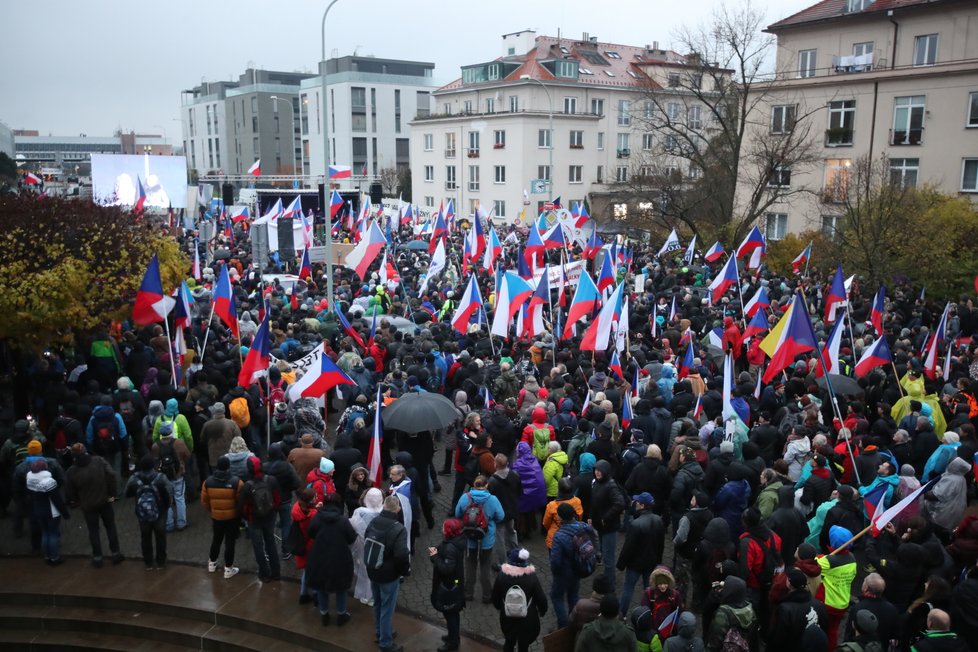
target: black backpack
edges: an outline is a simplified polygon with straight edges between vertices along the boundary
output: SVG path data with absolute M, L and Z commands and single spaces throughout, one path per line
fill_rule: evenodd
M 271 488 L 264 479 L 257 479 L 252 481 L 253 485 L 252 499 L 254 515 L 259 518 L 265 518 L 272 514 L 274 510 L 274 499 Z
M 165 443 L 161 441 L 158 443 L 160 456 L 160 466 L 159 470 L 171 481 L 178 477 L 180 469 L 180 462 L 175 451 L 175 445 L 173 442 Z

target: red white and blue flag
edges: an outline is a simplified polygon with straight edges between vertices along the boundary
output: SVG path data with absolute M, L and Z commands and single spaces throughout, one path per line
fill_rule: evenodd
M 603 241 L 598 237 L 596 228 L 592 228 L 591 234 L 582 255 L 586 259 L 593 260 L 597 252 L 603 248 Z
M 383 399 L 381 391 L 382 386 L 378 384 L 376 400 L 375 415 L 370 446 L 368 450 L 367 463 L 369 476 L 376 488 L 382 486 L 383 480 L 382 450 L 381 446 L 383 437 L 383 428 L 382 419 Z
M 735 258 L 741 258 L 750 255 L 756 248 L 765 246 L 765 240 L 758 227 L 754 225 L 741 244 L 736 251 Z
M 191 326 L 191 316 L 190 305 L 193 301 L 188 288 L 185 282 L 181 282 L 174 292 L 175 303 L 174 308 L 174 325 L 177 330 Z
M 612 256 L 606 251 L 606 255 L 603 257 L 596 284 L 599 292 L 604 292 L 605 289 L 613 285 L 615 281 L 615 276 L 611 261 Z
M 844 319 L 840 316 L 834 325 L 826 341 L 822 346 L 821 350 L 822 362 L 825 364 L 820 364 L 816 367 L 815 374 L 816 378 L 824 376 L 826 368 L 830 374 L 839 374 L 841 370 L 839 355 L 841 343 Z
M 246 222 L 250 219 L 250 214 L 249 210 L 247 206 L 242 207 L 234 208 L 230 216 L 231 221 L 235 223 Z
M 507 271 L 503 274 L 497 298 L 494 317 L 490 333 L 503 337 L 508 337 L 510 326 L 515 315 L 522 305 L 532 296 L 534 288 L 524 279 L 514 272 Z
M 266 315 L 258 329 L 247 355 L 244 360 L 238 379 L 238 385 L 246 388 L 256 382 L 259 378 L 264 377 L 267 373 L 270 362 L 270 344 L 269 315 Z
M 847 304 L 847 295 L 844 277 L 841 264 L 839 264 L 825 298 L 825 322 L 830 323 L 836 320 L 836 311 Z
M 690 342 L 686 349 L 678 371 L 678 379 L 682 380 L 691 373 L 694 363 L 694 347 L 691 341 Z
M 471 274 L 467 286 L 452 318 L 452 325 L 454 329 L 460 333 L 465 334 L 471 319 L 474 314 L 483 307 L 483 302 L 475 274 Z
M 863 353 L 859 360 L 856 364 L 854 372 L 857 378 L 862 378 L 875 368 L 881 366 L 889 364 L 894 361 L 889 346 L 885 337 L 878 337 Z
M 797 293 L 793 299 L 788 315 L 782 319 L 788 319 L 785 325 L 781 330 L 772 357 L 763 377 L 764 383 L 769 384 L 771 380 L 792 364 L 798 355 L 815 350 L 818 345 L 814 334 L 805 300 Z
M 302 255 L 299 272 L 299 277 L 302 279 L 306 279 L 312 275 L 312 271 L 308 248 L 304 248 Z
M 950 304 L 950 302 L 947 302 L 940 320 L 938 324 L 930 338 L 926 351 L 923 367 L 924 373 L 929 379 L 934 380 L 937 376 L 937 366 L 938 348 L 945 338 L 946 334 L 946 327 Z
M 618 379 L 624 379 L 624 375 L 623 371 L 618 354 L 617 350 L 614 350 L 612 354 L 611 359 L 608 366 L 609 370 L 615 374 Z
M 262 174 L 260 166 L 260 159 L 258 159 L 248 168 L 247 173 L 255 176 L 259 176 Z
M 345 266 L 353 269 L 360 279 L 367 279 L 367 271 L 387 242 L 383 233 L 374 221 L 371 221 L 366 234 L 346 257 Z
M 717 240 L 704 255 L 704 259 L 708 262 L 713 263 L 724 255 L 724 250 L 721 244 Z
M 878 536 L 886 526 L 921 495 L 932 490 L 933 488 L 943 475 L 941 474 L 910 493 L 900 501 L 881 513 L 877 512 L 871 520 L 871 533 L 874 537 Z
M 336 314 L 341 326 L 346 334 L 352 338 L 362 350 L 367 348 L 360 334 L 352 326 L 341 309 L 337 309 Z
M 792 262 L 792 270 L 794 274 L 801 274 L 802 268 L 806 266 L 811 257 L 812 243 L 810 242 L 805 248 Z
M 213 311 L 230 330 L 235 338 L 239 338 L 239 332 L 236 311 L 236 305 L 234 295 L 232 291 L 230 280 L 226 263 L 222 265 L 218 275 L 218 281 L 214 291 L 213 302 Z
M 883 319 L 885 308 L 885 296 L 886 290 L 885 285 L 881 285 L 874 298 L 871 310 L 870 322 L 879 337 L 883 336 Z
M 354 385 L 355 383 L 349 376 L 336 366 L 330 358 L 323 352 L 324 346 L 321 342 L 312 353 L 317 354 L 317 361 L 294 384 L 290 386 L 288 392 L 290 400 L 296 400 L 303 397 L 312 398 L 319 398 L 323 396 L 331 389 L 339 385 Z
M 747 339 L 766 331 L 769 330 L 768 322 L 765 310 L 763 308 L 755 312 L 745 329 L 743 334 L 742 341 L 746 341 Z
M 620 313 L 624 283 L 617 285 L 614 291 L 602 307 L 597 317 L 588 326 L 583 335 L 580 346 L 580 350 L 603 351 L 607 349 L 611 333 L 612 325 L 616 318 L 616 314 Z
M 495 228 L 490 226 L 488 230 L 487 243 L 483 261 L 483 267 L 491 273 L 493 273 L 498 259 L 502 252 L 502 247 Z
M 334 219 L 344 204 L 342 197 L 336 189 L 332 189 L 330 197 L 330 220 Z
M 165 321 L 166 316 L 173 307 L 173 298 L 164 295 L 158 258 L 155 253 L 151 258 L 135 298 L 133 309 L 133 322 L 138 325 L 143 325 Z
M 663 619 L 658 628 L 658 635 L 661 641 L 670 637 L 677 623 L 680 612 L 679 607 Z
M 143 212 L 146 200 L 146 196 L 145 189 L 139 176 L 137 174 L 137 189 L 136 200 L 134 206 L 134 212 L 138 214 Z
M 744 307 L 744 311 L 747 317 L 752 318 L 760 309 L 769 309 L 771 304 L 767 291 L 765 286 L 761 286 L 754 294 Z
M 350 166 L 334 165 L 330 165 L 328 168 L 329 179 L 344 179 L 352 177 L 352 172 Z
M 711 291 L 712 303 L 717 304 L 730 287 L 736 287 L 739 283 L 739 276 L 737 264 L 737 256 L 731 256 L 718 274 L 708 286 Z
M 599 302 L 599 291 L 594 282 L 586 271 L 582 271 L 569 307 L 564 329 L 560 339 L 570 339 L 573 335 L 573 327 L 579 321 L 592 315 Z
M 623 403 L 621 423 L 623 428 L 629 428 L 633 418 L 633 411 L 630 397 L 625 396 Z

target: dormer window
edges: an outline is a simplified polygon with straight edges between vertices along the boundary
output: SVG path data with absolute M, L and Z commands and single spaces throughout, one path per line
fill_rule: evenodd
M 606 69 L 604 72 L 608 77 L 615 77 L 615 74 L 611 71 Z
M 872 4 L 874 0 L 847 0 L 847 13 L 860 12 L 867 8 Z
M 568 49 L 564 46 L 559 46 L 560 51 L 564 54 L 567 55 L 571 54 L 570 53 Z

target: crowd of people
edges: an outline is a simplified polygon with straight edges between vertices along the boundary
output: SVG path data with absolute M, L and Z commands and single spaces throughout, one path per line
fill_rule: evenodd
M 466 607 L 478 599 L 497 608 L 505 650 L 524 650 L 549 631 L 577 651 L 659 650 L 950 651 L 973 649 L 978 637 L 978 510 L 974 509 L 978 413 L 978 312 L 970 296 L 951 301 L 942 348 L 951 359 L 932 379 L 922 358 L 943 309 L 905 282 L 891 287 L 879 334 L 871 323 L 870 292 L 853 282 L 838 360 L 844 376 L 878 336 L 887 339 L 895 361 L 831 394 L 819 380 L 818 351 L 807 352 L 768 384 L 759 381 L 766 359 L 758 336 L 746 338 L 742 298 L 766 290 L 770 328 L 797 295 L 810 307 L 816 337 L 825 342 L 831 327 L 821 319 L 829 278 L 813 267 L 807 275 L 781 277 L 762 266 L 720 301 L 710 302 L 707 286 L 720 267 L 633 242 L 627 257 L 604 249 L 629 297 L 628 338 L 604 351 L 581 351 L 582 327 L 567 339 L 550 327 L 567 317 L 554 287 L 543 332 L 491 338 L 495 276 L 477 262 L 462 268 L 463 227 L 445 235 L 453 265 L 421 288 L 429 256 L 391 243 L 388 257 L 399 279 L 379 275 L 380 256 L 361 280 L 352 269 L 335 266 L 336 295 L 331 303 L 322 265 L 291 287 L 262 277 L 298 269 L 251 262 L 247 224 L 235 224 L 233 238 L 219 237 L 216 260 L 187 282 L 194 300 L 188 351 L 176 369 L 172 344 L 161 325 L 110 324 L 73 350 L 48 350 L 29 365 L 30 416 L 7 414 L 2 427 L 3 501 L 15 528 L 50 565 L 61 564 L 60 521 L 80 512 L 90 533 L 92 565 L 103 566 L 102 528 L 113 565 L 124 559 L 115 521 L 117 500 L 131 497 L 146 571 L 166 569 L 168 536 L 189 527 L 186 503 L 200 500 L 212 522 L 206 570 L 234 578 L 237 538 L 247 534 L 262 582 L 280 580 L 284 563 L 302 571 L 297 601 L 317 606 L 323 626 L 350 624 L 349 598 L 373 607 L 375 640 L 383 652 L 401 650 L 392 627 L 399 589 L 419 564 L 431 564 L 431 605 L 445 617 L 444 652 L 459 649 Z M 370 468 L 377 396 L 386 407 L 411 391 L 441 393 L 453 403 L 458 419 L 441 430 L 417 433 L 384 430 L 377 475 Z M 299 374 L 292 364 L 319 346 L 351 380 L 320 400 L 288 396 Z M 238 369 L 266 317 L 272 342 L 268 375 L 247 387 L 237 385 Z M 238 336 L 211 311 L 216 274 L 226 263 L 236 304 Z M 487 302 L 460 333 L 450 322 L 472 274 Z M 516 229 L 495 264 L 516 271 L 526 235 Z M 542 264 L 581 259 L 587 252 L 578 245 L 540 255 Z M 417 541 L 423 529 L 440 528 L 442 542 L 419 551 Z M 880 531 L 866 530 L 873 515 L 900 507 Z M 443 486 L 452 496 L 448 513 L 436 513 L 434 498 Z M 416 238 L 409 224 L 391 236 L 402 244 Z M 724 389 L 724 356 L 735 368 L 733 383 Z M 724 418 L 724 404 L 732 405 L 745 429 Z M 885 487 L 878 508 L 863 498 Z M 196 246 L 190 232 L 179 239 L 184 247 Z M 542 537 L 541 556 L 526 545 Z

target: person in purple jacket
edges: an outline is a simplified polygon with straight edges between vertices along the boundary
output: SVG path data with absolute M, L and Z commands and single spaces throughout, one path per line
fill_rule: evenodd
M 518 539 L 522 541 L 529 540 L 531 532 L 535 529 L 540 521 L 539 511 L 548 503 L 546 487 L 541 468 L 529 445 L 523 441 L 517 445 L 516 458 L 510 468 L 520 476 L 522 488 L 522 493 L 518 500 L 517 533 Z

